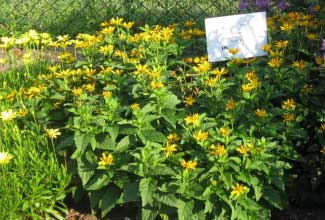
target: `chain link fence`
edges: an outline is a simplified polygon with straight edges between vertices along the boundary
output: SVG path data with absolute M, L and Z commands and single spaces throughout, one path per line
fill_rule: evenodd
M 202 25 L 204 22 L 204 18 L 214 16 L 227 15 L 237 13 L 238 0 L 144 0 L 0 0 L 0 33 L 21 32 L 31 29 L 35 29 L 39 31 L 45 31 L 55 35 L 62 34 L 69 34 L 73 35 L 82 32 L 91 32 L 95 31 L 101 21 L 118 16 L 130 21 L 135 21 L 138 25 L 149 24 L 168 24 L 176 22 L 183 22 L 186 20 L 192 20 Z

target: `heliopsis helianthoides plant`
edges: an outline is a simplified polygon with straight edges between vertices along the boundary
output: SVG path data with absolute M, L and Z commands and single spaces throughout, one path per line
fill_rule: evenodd
M 224 63 L 209 63 L 206 56 L 193 56 L 183 55 L 186 48 L 205 34 L 192 22 L 188 21 L 184 24 L 159 25 L 139 27 L 121 18 L 113 18 L 101 24 L 101 30 L 93 34 L 80 34 L 74 39 L 66 35 L 55 38 L 47 37 L 46 46 L 59 49 L 58 62 L 50 65 L 21 88 L 12 89 L 3 94 L 1 99 L 12 107 L 2 113 L 3 124 L 13 119 L 27 127 L 31 122 L 41 123 L 47 128 L 44 132 L 52 142 L 58 155 L 72 160 L 71 169 L 78 174 L 75 182 L 86 191 L 93 211 L 105 216 L 117 205 L 129 203 L 136 204 L 141 210 L 142 219 L 178 219 L 182 220 L 197 219 L 269 219 L 271 208 L 284 208 L 287 202 L 285 184 L 301 180 L 299 171 L 291 170 L 294 175 L 285 175 L 286 171 L 308 152 L 314 159 L 308 168 L 313 167 L 319 178 L 323 176 L 325 128 L 324 102 L 320 100 L 324 94 L 324 46 L 322 40 L 324 19 L 320 13 L 290 12 L 281 8 L 268 17 L 269 43 L 261 48 L 269 54 L 264 57 L 245 59 L 234 58 Z M 15 38 L 2 39 L 1 45 L 9 50 L 17 43 Z M 34 37 L 32 42 L 42 48 L 42 34 L 31 33 Z M 235 55 L 239 48 L 231 48 Z

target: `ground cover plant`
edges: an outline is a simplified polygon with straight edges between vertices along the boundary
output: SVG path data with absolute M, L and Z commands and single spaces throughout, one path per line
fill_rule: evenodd
M 137 207 L 139 219 L 269 219 L 271 208 L 283 209 L 288 203 L 288 198 L 298 203 L 306 198 L 296 196 L 302 185 L 307 193 L 310 188 L 318 191 L 324 177 L 325 133 L 324 90 L 324 18 L 319 5 L 313 5 L 312 12 L 287 11 L 282 7 L 268 18 L 269 43 L 262 48 L 270 54 L 265 57 L 246 59 L 235 58 L 241 52 L 235 48 L 229 48 L 229 61 L 215 64 L 208 63 L 206 56 L 190 56 L 188 49 L 203 41 L 204 32 L 191 21 L 180 24 L 135 27 L 134 23 L 115 17 L 101 24 L 101 30 L 93 34 L 78 34 L 75 39 L 66 35 L 53 38 L 48 34 L 31 30 L 19 36 L 2 37 L 0 47 L 6 50 L 8 56 L 1 59 L 2 64 L 8 63 L 18 69 L 1 75 L 1 120 L 5 130 L 0 160 L 4 180 L 19 162 L 10 147 L 15 144 L 16 135 L 9 138 L 8 133 L 21 135 L 31 129 L 34 133 L 30 137 L 38 140 L 30 146 L 43 146 L 45 154 L 57 174 L 59 192 L 58 203 L 51 200 L 53 209 L 57 210 L 64 196 L 67 177 L 64 169 L 59 166 L 58 161 L 72 174 L 73 196 L 75 200 L 89 200 L 92 212 L 105 216 L 117 205 Z M 53 60 L 46 60 L 34 50 L 46 52 L 51 47 L 58 56 Z M 54 214 L 45 210 L 37 210 L 31 212 L 39 216 Z M 20 47 L 24 54 L 15 53 L 15 47 Z M 22 143 L 28 137 L 22 136 L 16 143 Z M 26 148 L 16 147 L 18 151 Z

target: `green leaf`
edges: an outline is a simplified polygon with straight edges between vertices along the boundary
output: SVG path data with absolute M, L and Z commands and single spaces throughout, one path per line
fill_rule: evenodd
M 140 130 L 138 133 L 139 138 L 140 138 L 143 143 L 144 144 L 145 144 L 149 141 L 150 142 L 157 142 L 162 143 L 166 142 L 166 138 L 165 135 L 155 130 Z
M 130 144 L 129 136 L 125 136 L 124 138 L 120 140 L 120 141 L 116 146 L 115 150 L 113 151 L 118 152 L 122 152 L 126 150 L 128 148 Z
M 123 186 L 124 190 L 120 198 L 120 202 L 122 203 L 126 203 L 130 202 L 137 201 L 139 197 L 139 183 L 137 180 L 136 182 L 128 183 L 125 185 Z
M 97 142 L 97 147 L 98 149 L 107 150 L 114 150 L 115 148 L 116 143 L 113 140 L 110 136 L 111 135 L 106 135 L 106 136 L 102 142 L 98 143 Z
M 194 202 L 192 201 L 187 201 L 185 202 L 181 200 L 178 200 L 178 220 L 187 220 L 191 219 L 192 214 L 193 214 Z
M 120 197 L 121 192 L 120 191 L 117 187 L 110 185 L 105 192 L 102 197 L 101 212 L 102 217 L 106 216 L 111 210 L 113 208 L 114 208 L 117 202 L 119 197 Z
M 175 110 L 169 109 L 164 109 L 161 114 L 166 121 L 175 129 L 176 129 L 176 126 L 177 118 Z
M 168 206 L 174 207 L 178 207 L 179 202 L 175 195 L 174 194 L 171 194 L 167 195 L 161 195 L 157 196 L 156 200 L 157 199 L 160 202 Z
M 113 175 L 107 172 L 99 172 L 101 173 L 96 173 L 85 186 L 85 189 L 90 190 L 98 190 L 105 186 L 107 186 L 111 181 L 111 179 Z
M 161 101 L 163 104 L 162 108 L 165 109 L 175 109 L 177 104 L 179 104 L 181 102 L 177 97 L 177 96 L 171 93 L 172 94 L 169 94 L 163 97 Z
M 80 155 L 83 155 L 87 147 L 91 140 L 92 136 L 93 135 L 88 134 L 84 134 L 79 132 L 76 132 L 74 136 L 74 140 L 77 148 L 79 149 Z M 73 158 L 71 159 L 75 159 L 77 158 Z
M 113 141 L 115 142 L 117 137 L 119 133 L 119 126 L 110 126 L 112 127 L 107 127 L 106 129 L 107 131 L 110 135 Z
M 153 196 L 156 188 L 157 188 L 156 184 L 153 179 L 147 178 L 143 178 L 145 179 L 141 179 L 139 186 L 140 194 L 142 201 L 142 205 L 143 207 L 147 205 L 148 204 L 152 205 L 153 201 Z
M 148 209 L 142 208 L 142 220 L 155 220 L 158 215 L 158 212 L 155 210 Z
M 274 189 L 273 187 L 269 186 L 265 186 L 263 192 L 263 196 L 262 196 L 268 203 L 274 207 L 275 207 L 281 210 L 284 206 L 284 203 L 282 198 L 280 192 Z

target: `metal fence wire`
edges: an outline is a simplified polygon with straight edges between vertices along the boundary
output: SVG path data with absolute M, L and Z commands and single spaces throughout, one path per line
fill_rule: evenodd
M 39 31 L 46 31 L 55 34 L 76 34 L 82 32 L 91 32 L 95 30 L 99 23 L 109 18 L 118 16 L 130 21 L 134 21 L 140 25 L 145 24 L 170 24 L 176 22 L 183 22 L 187 20 L 191 20 L 203 25 L 204 18 L 214 16 L 227 15 L 232 14 L 237 12 L 238 0 L 0 0 L 0 30 L 8 32 L 14 31 L 21 32 L 31 29 L 35 29 Z

